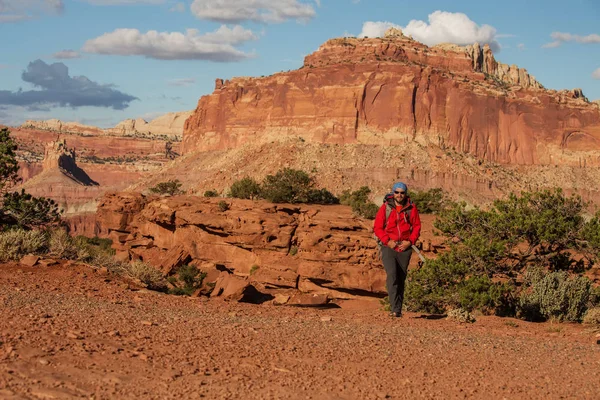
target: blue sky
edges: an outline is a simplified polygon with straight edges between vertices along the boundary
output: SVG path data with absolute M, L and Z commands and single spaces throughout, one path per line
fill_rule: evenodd
M 194 109 L 200 96 L 213 92 L 215 79 L 239 76 L 260 76 L 301 67 L 304 57 L 330 38 L 361 35 L 374 36 L 390 24 L 397 25 L 424 43 L 453 42 L 463 45 L 476 41 L 492 43 L 497 61 L 525 68 L 549 89 L 581 88 L 590 100 L 600 99 L 600 0 L 541 0 L 489 2 L 480 1 L 322 0 L 0 0 L 0 124 L 17 125 L 27 120 L 55 118 L 105 127 L 113 126 L 123 119 L 140 117 L 150 119 L 168 112 Z

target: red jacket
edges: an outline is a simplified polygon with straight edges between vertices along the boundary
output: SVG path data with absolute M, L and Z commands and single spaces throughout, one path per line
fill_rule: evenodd
M 381 241 L 386 246 L 389 240 L 400 242 L 408 239 L 414 245 L 419 237 L 421 228 L 421 224 L 419 214 L 417 208 L 409 199 L 406 205 L 398 211 L 398 208 L 393 209 L 390 214 L 384 229 L 387 203 L 383 204 L 376 215 L 374 223 L 374 233 Z M 409 215 L 406 211 L 411 208 L 410 215 L 410 224 L 407 220 Z

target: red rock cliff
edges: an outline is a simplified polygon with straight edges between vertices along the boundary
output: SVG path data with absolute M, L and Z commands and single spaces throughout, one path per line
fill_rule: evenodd
M 229 149 L 250 142 L 288 137 L 301 137 L 308 141 L 343 144 L 358 143 L 393 145 L 412 140 L 425 145 L 431 144 L 455 149 L 492 162 L 518 164 L 600 165 L 600 110 L 595 104 L 589 103 L 580 90 L 562 91 L 546 90 L 523 69 L 498 63 L 488 47 L 444 45 L 428 47 L 400 34 L 393 34 L 379 39 L 331 39 L 306 58 L 302 68 L 264 78 L 236 78 L 230 81 L 217 80 L 215 92 L 201 98 L 194 113 L 186 122 L 184 129 L 183 152 Z

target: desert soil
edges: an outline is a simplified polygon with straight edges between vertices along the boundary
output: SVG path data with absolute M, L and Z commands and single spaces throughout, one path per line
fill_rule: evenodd
M 86 266 L 64 265 L 30 268 L 15 264 L 0 265 L 0 399 L 59 399 L 82 398 L 105 399 L 167 399 L 171 398 L 254 399 L 505 398 L 510 399 L 563 398 L 600 399 L 600 346 L 596 332 L 585 326 L 573 324 L 530 323 L 507 318 L 481 317 L 473 324 L 463 324 L 445 319 L 427 319 L 411 312 L 401 319 L 392 319 L 380 309 L 377 301 L 346 301 L 338 308 L 318 309 L 234 303 L 214 299 L 178 297 L 133 288 L 116 276 L 100 273 Z

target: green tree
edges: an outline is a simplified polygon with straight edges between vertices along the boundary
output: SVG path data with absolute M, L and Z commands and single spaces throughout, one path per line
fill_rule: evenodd
M 10 136 L 10 131 L 6 128 L 2 128 L 0 131 L 0 192 L 5 192 L 10 187 L 20 181 L 18 174 L 19 167 L 16 158 L 15 150 L 17 150 L 17 146 L 13 139 Z
M 178 179 L 170 180 L 166 182 L 160 182 L 155 186 L 148 189 L 153 193 L 157 193 L 157 194 L 173 196 L 174 195 L 181 194 L 184 192 L 180 188 L 182 185 Z
M 45 227 L 58 224 L 61 220 L 61 211 L 54 200 L 42 197 L 35 197 L 22 190 L 19 192 L 5 193 L 3 200 L 3 210 L 5 218 L 9 220 L 10 225 L 15 225 L 21 228 L 29 229 Z
M 246 199 L 256 199 L 260 197 L 261 188 L 258 182 L 253 179 L 249 177 L 245 177 L 240 180 L 234 182 L 231 187 L 230 192 L 230 196 L 235 198 Z

